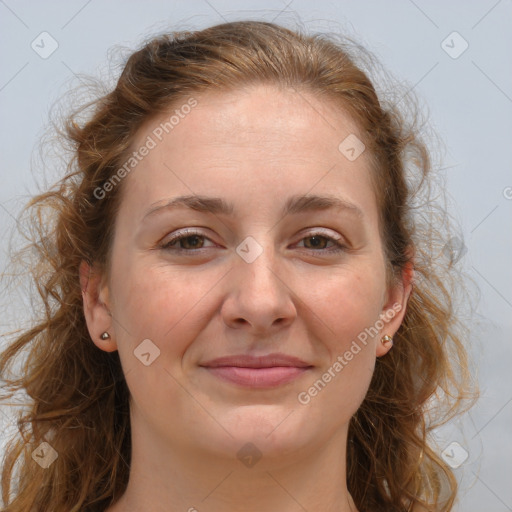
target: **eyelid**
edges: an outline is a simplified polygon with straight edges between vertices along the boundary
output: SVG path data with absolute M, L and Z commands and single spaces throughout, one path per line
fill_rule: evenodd
M 180 230 L 179 230 L 174 233 L 168 239 L 164 238 L 160 245 L 164 249 L 171 244 L 175 242 L 179 242 L 179 240 L 185 238 L 193 236 L 199 236 L 211 241 L 211 239 L 202 232 L 197 230 L 196 228 L 185 228 Z M 174 250 L 180 250 L 188 252 L 192 252 L 192 250 L 183 249 L 179 248 Z M 203 248 L 197 249 L 195 251 L 202 249 Z
M 334 247 L 329 249 L 312 249 L 304 248 L 305 250 L 320 254 L 323 253 L 333 253 L 342 251 L 347 249 L 344 237 L 323 228 L 305 228 L 306 230 L 302 232 L 299 239 L 296 243 L 300 242 L 307 238 L 318 236 L 320 236 L 334 243 Z M 203 238 L 212 242 L 212 240 L 202 232 L 195 228 L 186 228 L 177 231 L 167 241 L 160 243 L 160 248 L 171 251 L 193 253 L 200 251 L 209 247 L 203 247 L 195 249 L 171 248 L 169 246 L 174 243 L 178 242 L 182 239 L 193 236 L 197 236 Z
M 307 230 L 299 235 L 300 237 L 297 243 L 302 241 L 305 239 L 318 236 L 327 239 L 328 242 L 333 242 L 334 247 L 323 249 L 312 249 L 304 248 L 304 249 L 313 253 L 324 254 L 330 254 L 337 253 L 348 250 L 348 243 L 344 237 L 338 234 L 324 228 L 306 228 Z
M 344 237 L 326 228 L 318 228 L 312 227 L 310 228 L 306 228 L 301 232 L 300 236 L 302 237 L 301 239 L 313 236 L 320 235 L 326 238 L 329 238 L 340 242 L 344 240 Z

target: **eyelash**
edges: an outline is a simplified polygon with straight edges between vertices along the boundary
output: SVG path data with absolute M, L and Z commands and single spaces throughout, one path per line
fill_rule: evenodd
M 179 241 L 187 238 L 196 236 L 211 241 L 208 237 L 197 231 L 187 230 L 176 235 L 161 246 L 161 249 L 169 251 L 193 253 L 207 248 L 189 249 L 171 247 L 171 245 L 178 243 Z M 325 239 L 329 242 L 333 242 L 335 247 L 328 249 L 310 249 L 306 248 L 306 250 L 312 251 L 316 253 L 323 252 L 334 254 L 346 251 L 347 247 L 335 238 L 326 235 L 321 232 L 312 232 L 299 241 L 309 238 L 319 237 Z

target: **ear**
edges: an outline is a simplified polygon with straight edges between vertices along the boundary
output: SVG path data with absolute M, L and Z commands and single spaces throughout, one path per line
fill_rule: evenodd
M 380 334 L 381 339 L 385 334 L 393 337 L 398 330 L 404 319 L 408 301 L 412 290 L 412 285 L 414 277 L 414 271 L 413 262 L 409 261 L 405 266 L 399 281 L 392 285 L 388 290 L 384 305 L 380 315 L 380 319 L 383 324 Z M 380 357 L 386 354 L 392 348 L 391 344 L 382 344 L 379 338 L 376 348 L 376 356 Z
M 79 268 L 79 276 L 83 299 L 84 313 L 89 333 L 94 344 L 99 348 L 107 352 L 111 352 L 117 350 L 117 346 L 113 323 L 109 305 L 109 290 L 104 276 L 85 261 L 82 261 Z M 106 340 L 100 339 L 103 332 L 108 332 L 111 336 Z

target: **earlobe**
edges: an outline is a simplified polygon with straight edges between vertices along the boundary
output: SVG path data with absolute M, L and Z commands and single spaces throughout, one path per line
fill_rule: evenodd
M 89 263 L 82 261 L 79 270 L 80 285 L 82 291 L 84 314 L 90 336 L 95 345 L 102 350 L 109 352 L 117 350 L 117 345 L 115 341 L 115 334 L 111 314 L 108 307 L 108 288 L 101 273 L 96 271 Z
M 395 284 L 389 292 L 386 303 L 380 316 L 383 326 L 381 333 L 381 338 L 377 344 L 376 349 L 376 356 L 381 357 L 388 353 L 392 348 L 393 344 L 393 337 L 400 327 L 404 319 L 408 302 L 412 289 L 412 284 L 414 277 L 414 270 L 412 262 L 408 262 L 402 272 L 402 277 L 401 281 Z
M 380 340 L 379 346 L 377 348 L 377 357 L 381 357 L 386 354 L 392 349 L 393 345 L 393 337 L 387 334 L 385 334 Z

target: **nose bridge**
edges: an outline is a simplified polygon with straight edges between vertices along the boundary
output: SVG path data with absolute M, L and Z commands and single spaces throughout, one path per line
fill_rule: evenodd
M 271 327 L 276 320 L 291 319 L 295 314 L 295 309 L 288 288 L 285 284 L 284 276 L 280 276 L 282 269 L 275 252 L 271 234 L 267 232 L 260 235 L 246 237 L 236 248 L 236 260 L 231 287 L 231 298 L 227 301 L 224 311 L 227 321 L 239 323 L 244 320 L 255 328 L 264 329 Z
M 257 235 L 259 240 L 252 236 L 247 237 L 236 247 L 236 253 L 242 261 L 238 261 L 236 265 L 240 280 L 240 285 L 244 285 L 251 288 L 259 288 L 271 290 L 276 292 L 281 288 L 282 284 L 278 278 L 278 273 L 276 256 L 271 234 L 267 232 L 263 234 Z

